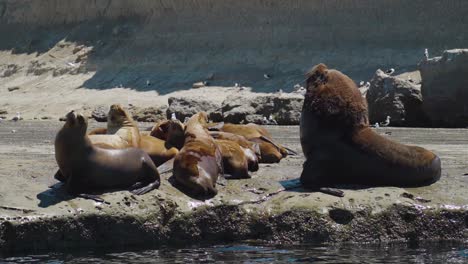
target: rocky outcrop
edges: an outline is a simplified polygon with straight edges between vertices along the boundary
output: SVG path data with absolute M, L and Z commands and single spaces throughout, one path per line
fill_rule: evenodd
M 263 94 L 250 96 L 234 95 L 228 97 L 222 104 L 222 112 L 224 122 L 235 123 L 249 123 L 249 122 L 261 124 L 264 117 L 268 118 L 271 115 L 276 120 L 279 125 L 298 125 L 300 120 L 300 115 L 302 108 L 303 100 L 303 96 L 299 94 L 281 93 L 283 94 Z
M 369 109 L 369 119 L 372 124 L 376 122 L 382 122 L 386 120 L 387 116 L 390 116 L 391 120 L 390 126 L 414 126 L 418 127 L 427 125 L 427 118 L 422 110 L 422 100 L 421 87 L 418 78 L 406 73 L 398 76 L 391 76 L 386 74 L 379 68 L 370 82 L 370 86 L 366 96 Z
M 130 113 L 131 113 L 134 120 L 140 122 L 157 122 L 161 120 L 166 119 L 167 106 L 157 107 L 152 107 L 142 108 L 133 106 L 128 109 Z
M 468 49 L 444 50 L 442 57 L 437 57 L 422 61 L 419 65 L 419 69 L 421 73 L 422 81 L 422 92 L 424 99 L 423 107 L 430 118 L 433 126 L 462 127 L 468 127 Z
M 109 107 L 101 106 L 99 106 L 93 110 L 91 114 L 91 117 L 97 121 L 100 122 L 106 122 L 107 120 L 107 116 L 109 109 Z
M 185 97 L 169 97 L 168 102 L 169 106 L 166 112 L 167 118 L 171 118 L 172 113 L 175 113 L 177 119 L 183 122 L 186 117 L 190 117 L 195 114 L 202 111 L 206 112 L 209 116 L 209 119 L 215 122 L 219 122 L 222 121 L 221 105 L 216 104 L 208 100 L 191 98 Z

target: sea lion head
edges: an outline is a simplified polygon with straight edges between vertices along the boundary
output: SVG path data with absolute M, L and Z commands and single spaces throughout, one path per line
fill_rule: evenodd
M 124 110 L 122 106 L 118 104 L 114 104 L 110 106 L 110 109 L 108 113 L 108 117 L 107 121 L 108 123 L 108 127 L 121 127 L 125 125 L 131 125 L 133 124 L 133 120 L 126 110 Z
M 329 125 L 344 127 L 357 127 L 368 126 L 368 117 L 367 102 L 363 99 L 359 90 L 354 81 L 344 74 L 337 70 L 329 69 L 325 64 L 321 63 L 312 68 L 306 75 L 306 87 L 307 91 L 305 97 L 303 111 L 309 111 L 321 119 L 326 121 Z
M 76 114 L 72 109 L 66 116 L 66 121 L 64 125 L 64 128 L 69 129 L 77 129 L 80 133 L 80 135 L 85 135 L 86 133 L 87 128 L 88 124 L 86 116 L 85 118 L 82 114 Z
M 184 131 L 185 127 L 183 123 L 178 120 L 165 120 L 157 123 L 152 129 L 150 135 L 152 136 L 168 142 L 176 148 L 181 149 L 183 145 L 185 140 Z

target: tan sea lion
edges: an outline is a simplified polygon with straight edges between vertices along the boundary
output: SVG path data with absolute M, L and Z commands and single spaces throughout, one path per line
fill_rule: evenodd
M 251 178 L 248 172 L 248 161 L 244 151 L 237 143 L 233 141 L 220 139 L 216 139 L 215 141 L 220 150 L 222 156 L 223 162 L 224 176 L 227 178 L 240 179 L 247 178 Z
M 110 108 L 108 115 L 107 128 L 107 134 L 95 134 L 88 136 L 93 145 L 105 148 L 116 149 L 120 149 L 132 147 L 138 147 L 140 143 L 140 135 L 138 127 L 129 113 L 122 108 L 119 104 L 113 104 Z M 94 131 L 97 132 L 102 132 L 102 130 Z
M 175 157 L 179 150 L 174 147 L 168 146 L 165 141 L 148 135 L 140 135 L 140 143 L 139 148 L 143 150 L 150 156 L 154 163 L 158 166 Z
M 116 188 L 131 188 L 133 194 L 143 194 L 159 187 L 160 183 L 160 177 L 155 165 L 144 151 L 136 148 L 118 149 L 120 150 L 108 149 L 103 149 L 92 145 L 86 134 L 87 124 L 87 119 L 80 114 L 76 114 L 72 111 L 66 115 L 66 121 L 64 125 L 57 135 L 55 141 L 55 156 L 61 173 L 66 180 L 66 188 L 69 193 L 77 195 L 103 189 Z
M 318 64 L 307 75 L 306 85 L 307 89 L 301 117 L 300 132 L 301 144 L 306 160 L 303 166 L 303 171 L 300 179 L 303 185 L 311 187 L 318 187 L 341 183 L 362 184 L 372 186 L 418 186 L 430 184 L 438 180 L 441 174 L 441 161 L 435 154 L 421 147 L 404 145 L 390 140 L 377 134 L 369 127 L 367 103 L 362 97 L 355 83 L 348 77 L 337 70 L 329 69 L 323 64 Z
M 258 167 L 259 159 L 261 157 L 261 153 L 260 149 L 259 144 L 255 143 L 256 142 L 249 141 L 242 136 L 231 133 L 218 131 L 210 131 L 209 133 L 213 138 L 223 140 L 228 140 L 236 143 L 239 145 L 248 161 L 248 170 L 253 172 L 258 170 L 259 166 Z
M 185 130 L 185 140 L 184 145 L 180 151 L 175 157 L 173 169 L 173 174 L 177 182 L 186 188 L 194 195 L 213 196 L 217 194 L 216 183 L 219 175 L 223 175 L 222 156 L 213 138 L 209 135 L 207 130 L 203 126 L 207 120 L 207 114 L 203 112 L 193 115 L 188 121 Z
M 270 133 L 264 128 L 258 125 L 254 124 L 249 124 L 243 125 L 224 123 L 224 124 L 207 127 L 211 130 L 218 130 L 223 132 L 227 132 L 239 135 L 244 137 L 248 140 L 259 144 L 261 155 L 260 163 L 276 163 L 289 154 L 291 155 L 295 155 L 295 152 L 275 142 L 272 138 Z
M 185 125 L 178 120 L 164 120 L 155 124 L 151 130 L 150 135 L 156 138 L 158 138 L 167 142 L 168 146 L 175 147 L 178 149 L 182 148 L 185 141 L 185 137 L 184 133 Z

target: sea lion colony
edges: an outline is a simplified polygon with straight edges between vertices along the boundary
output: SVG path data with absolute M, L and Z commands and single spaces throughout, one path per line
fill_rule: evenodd
M 216 183 L 219 176 L 230 178 L 250 178 L 249 172 L 258 171 L 258 163 L 276 163 L 288 155 L 296 155 L 294 151 L 275 142 L 268 131 L 263 127 L 253 124 L 240 125 L 223 123 L 210 123 L 205 112 L 195 114 L 184 123 L 174 119 L 157 122 L 149 133 L 141 133 L 130 115 L 119 105 L 111 105 L 108 117 L 107 128 L 98 128 L 86 134 L 87 123 L 85 118 L 72 112 L 68 113 L 65 125 L 58 133 L 55 144 L 57 161 L 59 169 L 54 178 L 66 183 L 68 192 L 87 198 L 95 198 L 86 194 L 96 189 L 127 187 L 137 194 L 142 194 L 159 187 L 159 173 L 172 171 L 176 184 L 186 193 L 196 196 L 210 197 L 217 194 Z M 389 140 L 376 133 L 369 127 L 367 105 L 354 82 L 341 72 L 327 68 L 324 64 L 319 64 L 306 74 L 306 94 L 302 112 L 300 130 L 301 145 L 306 159 L 300 180 L 303 186 L 342 197 L 342 192 L 331 187 L 336 184 L 350 183 L 372 186 L 418 186 L 430 184 L 438 180 L 441 174 L 441 163 L 439 158 L 431 152 L 419 147 L 403 145 Z

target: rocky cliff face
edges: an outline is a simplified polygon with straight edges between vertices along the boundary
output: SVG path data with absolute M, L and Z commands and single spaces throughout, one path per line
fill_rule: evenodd
M 468 127 L 468 49 L 445 50 L 441 57 L 436 57 L 426 61 L 422 61 L 419 65 L 422 79 L 422 92 L 424 99 L 423 107 L 430 117 L 434 126 L 463 127 Z
M 355 79 L 369 79 L 376 68 L 394 67 L 399 71 L 411 70 L 423 56 L 423 49 L 428 47 L 432 53 L 447 47 L 468 45 L 468 32 L 463 28 L 468 22 L 468 2 L 457 0 L 416 0 L 412 1 L 394 0 L 311 0 L 280 1 L 190 0 L 137 1 L 123 0 L 59 0 L 25 1 L 0 0 L 0 35 L 5 36 L 0 39 L 0 50 L 13 50 L 15 54 L 46 52 L 63 38 L 93 48 L 86 68 L 97 73 L 82 85 L 87 88 L 100 89 L 121 85 L 141 90 L 157 89 L 163 93 L 182 88 L 187 88 L 194 82 L 210 78 L 213 85 L 232 85 L 236 82 L 246 86 L 253 86 L 256 91 L 270 91 L 282 88 L 286 90 L 303 81 L 303 72 L 316 63 L 323 62 L 332 67 L 338 68 Z M 270 80 L 263 77 L 264 73 L 271 75 Z M 146 86 L 146 80 L 151 80 L 151 86 Z

